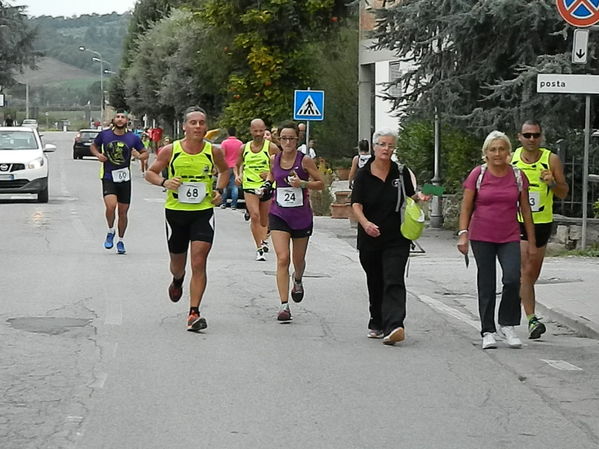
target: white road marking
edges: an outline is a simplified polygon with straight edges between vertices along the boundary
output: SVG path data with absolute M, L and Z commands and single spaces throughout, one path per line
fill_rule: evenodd
M 441 302 L 426 295 L 416 295 L 418 299 L 431 307 L 439 312 L 457 319 L 469 325 L 478 330 L 480 330 L 480 322 L 472 319 L 467 315 Z
M 163 198 L 144 198 L 144 201 L 154 203 L 161 203 L 165 201 L 165 199 Z
M 105 325 L 122 325 L 123 314 L 122 309 L 122 304 L 120 300 L 112 300 L 108 299 L 106 305 L 106 312 Z
M 91 240 L 91 236 L 88 230 L 87 230 L 78 214 L 77 210 L 73 208 L 70 212 L 72 224 L 74 228 L 77 233 L 82 239 Z
M 583 371 L 583 369 L 563 360 L 553 360 L 539 359 L 542 361 L 546 363 L 552 367 L 558 369 L 558 370 L 573 371 Z

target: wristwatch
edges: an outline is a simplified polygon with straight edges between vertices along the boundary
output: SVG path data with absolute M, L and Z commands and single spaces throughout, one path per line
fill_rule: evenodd
M 220 188 L 216 188 L 215 190 L 220 194 L 222 195 L 224 191 L 224 189 Z

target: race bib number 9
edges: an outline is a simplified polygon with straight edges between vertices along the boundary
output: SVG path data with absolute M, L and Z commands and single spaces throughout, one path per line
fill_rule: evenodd
M 178 201 L 182 203 L 194 204 L 198 204 L 202 202 L 206 195 L 206 185 L 203 183 L 182 183 L 178 189 Z
M 278 187 L 276 190 L 277 194 L 276 199 L 279 206 L 284 208 L 293 207 L 299 207 L 303 206 L 303 193 L 301 187 Z
M 541 206 L 540 201 L 540 192 L 534 191 L 536 192 L 529 192 L 529 202 L 531 209 L 532 212 L 537 212 L 539 211 Z
M 130 172 L 128 168 L 121 168 L 123 169 L 112 170 L 112 176 L 113 182 L 117 183 L 126 182 L 130 181 Z

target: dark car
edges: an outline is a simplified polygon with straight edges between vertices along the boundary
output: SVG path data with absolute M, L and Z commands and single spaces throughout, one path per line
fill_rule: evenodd
M 73 159 L 81 159 L 85 156 L 92 156 L 90 148 L 93 141 L 100 131 L 97 129 L 81 129 L 77 134 L 74 141 L 73 148 Z

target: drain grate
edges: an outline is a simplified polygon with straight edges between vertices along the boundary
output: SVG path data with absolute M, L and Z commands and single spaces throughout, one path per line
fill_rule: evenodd
M 74 329 L 88 326 L 92 321 L 91 319 L 81 318 L 53 317 L 24 317 L 20 318 L 10 318 L 6 321 L 15 329 L 22 330 L 34 333 L 40 333 L 52 335 L 57 335 L 62 334 Z

